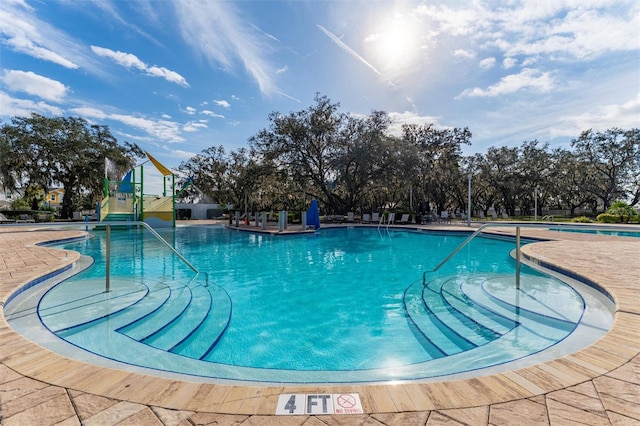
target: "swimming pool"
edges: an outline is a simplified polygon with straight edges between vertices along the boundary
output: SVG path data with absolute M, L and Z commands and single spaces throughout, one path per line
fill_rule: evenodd
M 562 227 L 548 228 L 553 231 L 567 232 L 584 233 L 604 235 L 615 236 L 640 238 L 640 228 L 632 229 L 628 230 L 612 229 L 604 229 L 600 228 L 596 229 L 587 227 L 589 225 L 585 225 L 580 227 Z
M 183 227 L 163 232 L 163 236 L 209 277 L 197 276 L 145 232 L 133 229 L 112 232 L 111 292 L 104 293 L 104 234 L 64 246 L 95 258 L 93 266 L 53 287 L 37 287 L 12 301 L 6 307 L 7 317 L 16 330 L 25 330 L 29 299 L 44 326 L 65 342 L 114 361 L 174 373 L 228 380 L 298 383 L 323 382 L 367 382 L 431 378 L 505 365 L 548 350 L 555 357 L 563 344 L 573 351 L 604 334 L 611 324 L 611 303 L 587 287 L 575 289 L 556 279 L 523 267 L 520 292 L 514 289 L 514 261 L 508 256 L 514 242 L 488 238 L 477 238 L 423 285 L 421 276 L 461 243 L 466 234 L 359 228 L 323 229 L 319 234 L 281 237 L 232 231 L 221 227 Z

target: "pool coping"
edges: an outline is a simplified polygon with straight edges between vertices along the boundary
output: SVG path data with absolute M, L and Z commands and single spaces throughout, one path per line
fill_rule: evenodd
M 637 243 L 630 238 L 601 236 L 592 234 L 558 235 L 562 232 L 535 230 L 525 230 L 524 235 L 554 240 L 523 246 L 523 253 L 529 258 L 557 268 L 600 286 L 613 297 L 616 303 L 615 319 L 611 330 L 593 345 L 573 354 L 534 366 L 483 377 L 442 382 L 415 383 L 411 382 L 377 384 L 335 385 L 285 385 L 251 386 L 180 381 L 94 366 L 66 358 L 41 347 L 15 332 L 8 325 L 4 316 L 0 314 L 0 341 L 3 349 L 0 360 L 3 365 L 24 376 L 57 386 L 115 399 L 178 410 L 249 415 L 274 415 L 276 402 L 280 393 L 359 393 L 365 413 L 392 413 L 474 408 L 533 398 L 594 380 L 626 365 L 640 355 L 640 309 L 638 305 L 640 266 L 637 255 L 640 250 L 640 239 Z M 19 288 L 31 281 L 75 262 L 73 252 L 35 245 L 41 238 L 33 238 L 36 233 L 15 233 L 10 245 L 6 240 L 7 234 L 0 231 L 0 259 L 8 258 L 6 247 L 20 248 L 32 254 L 41 265 L 28 273 L 18 266 L 9 275 L 0 269 L 0 307 Z M 461 226 L 421 226 L 418 228 L 463 230 Z M 497 234 L 510 234 L 502 229 Z M 79 231 L 55 231 L 69 233 Z

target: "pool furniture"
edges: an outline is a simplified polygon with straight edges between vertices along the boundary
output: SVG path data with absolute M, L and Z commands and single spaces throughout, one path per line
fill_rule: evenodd
M 409 221 L 409 214 L 402 214 L 402 215 L 399 221 L 397 221 L 401 224 L 407 224 Z

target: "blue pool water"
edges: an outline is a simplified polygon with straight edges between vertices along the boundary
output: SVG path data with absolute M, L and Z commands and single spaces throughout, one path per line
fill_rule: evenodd
M 549 229 L 555 231 L 567 232 L 571 232 L 584 233 L 605 235 L 614 236 L 631 237 L 640 238 L 640 229 L 632 230 L 621 230 L 599 229 L 591 229 L 586 226 L 578 228 L 564 228 L 562 227 L 552 228 Z
M 91 267 L 38 295 L 37 311 L 43 325 L 65 341 L 109 359 L 159 370 L 222 379 L 279 382 L 355 382 L 434 377 L 500 365 L 541 352 L 572 336 L 581 324 L 592 337 L 604 333 L 610 324 L 609 308 L 603 299 L 577 290 L 556 279 L 523 266 L 520 291 L 515 290 L 514 262 L 509 255 L 514 242 L 489 238 L 476 238 L 424 284 L 421 278 L 462 242 L 467 234 L 422 232 L 409 230 L 378 231 L 374 228 L 323 229 L 319 234 L 280 237 L 234 231 L 213 227 L 182 227 L 161 232 L 202 274 L 197 276 L 146 231 L 135 229 L 112 231 L 111 292 L 105 293 L 105 232 L 94 232 L 95 237 L 64 246 L 96 259 Z

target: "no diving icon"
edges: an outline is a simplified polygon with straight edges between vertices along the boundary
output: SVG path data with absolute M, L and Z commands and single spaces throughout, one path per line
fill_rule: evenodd
M 363 410 L 358 393 L 351 393 L 347 394 L 280 394 L 276 410 L 276 415 L 317 415 L 362 414 Z

